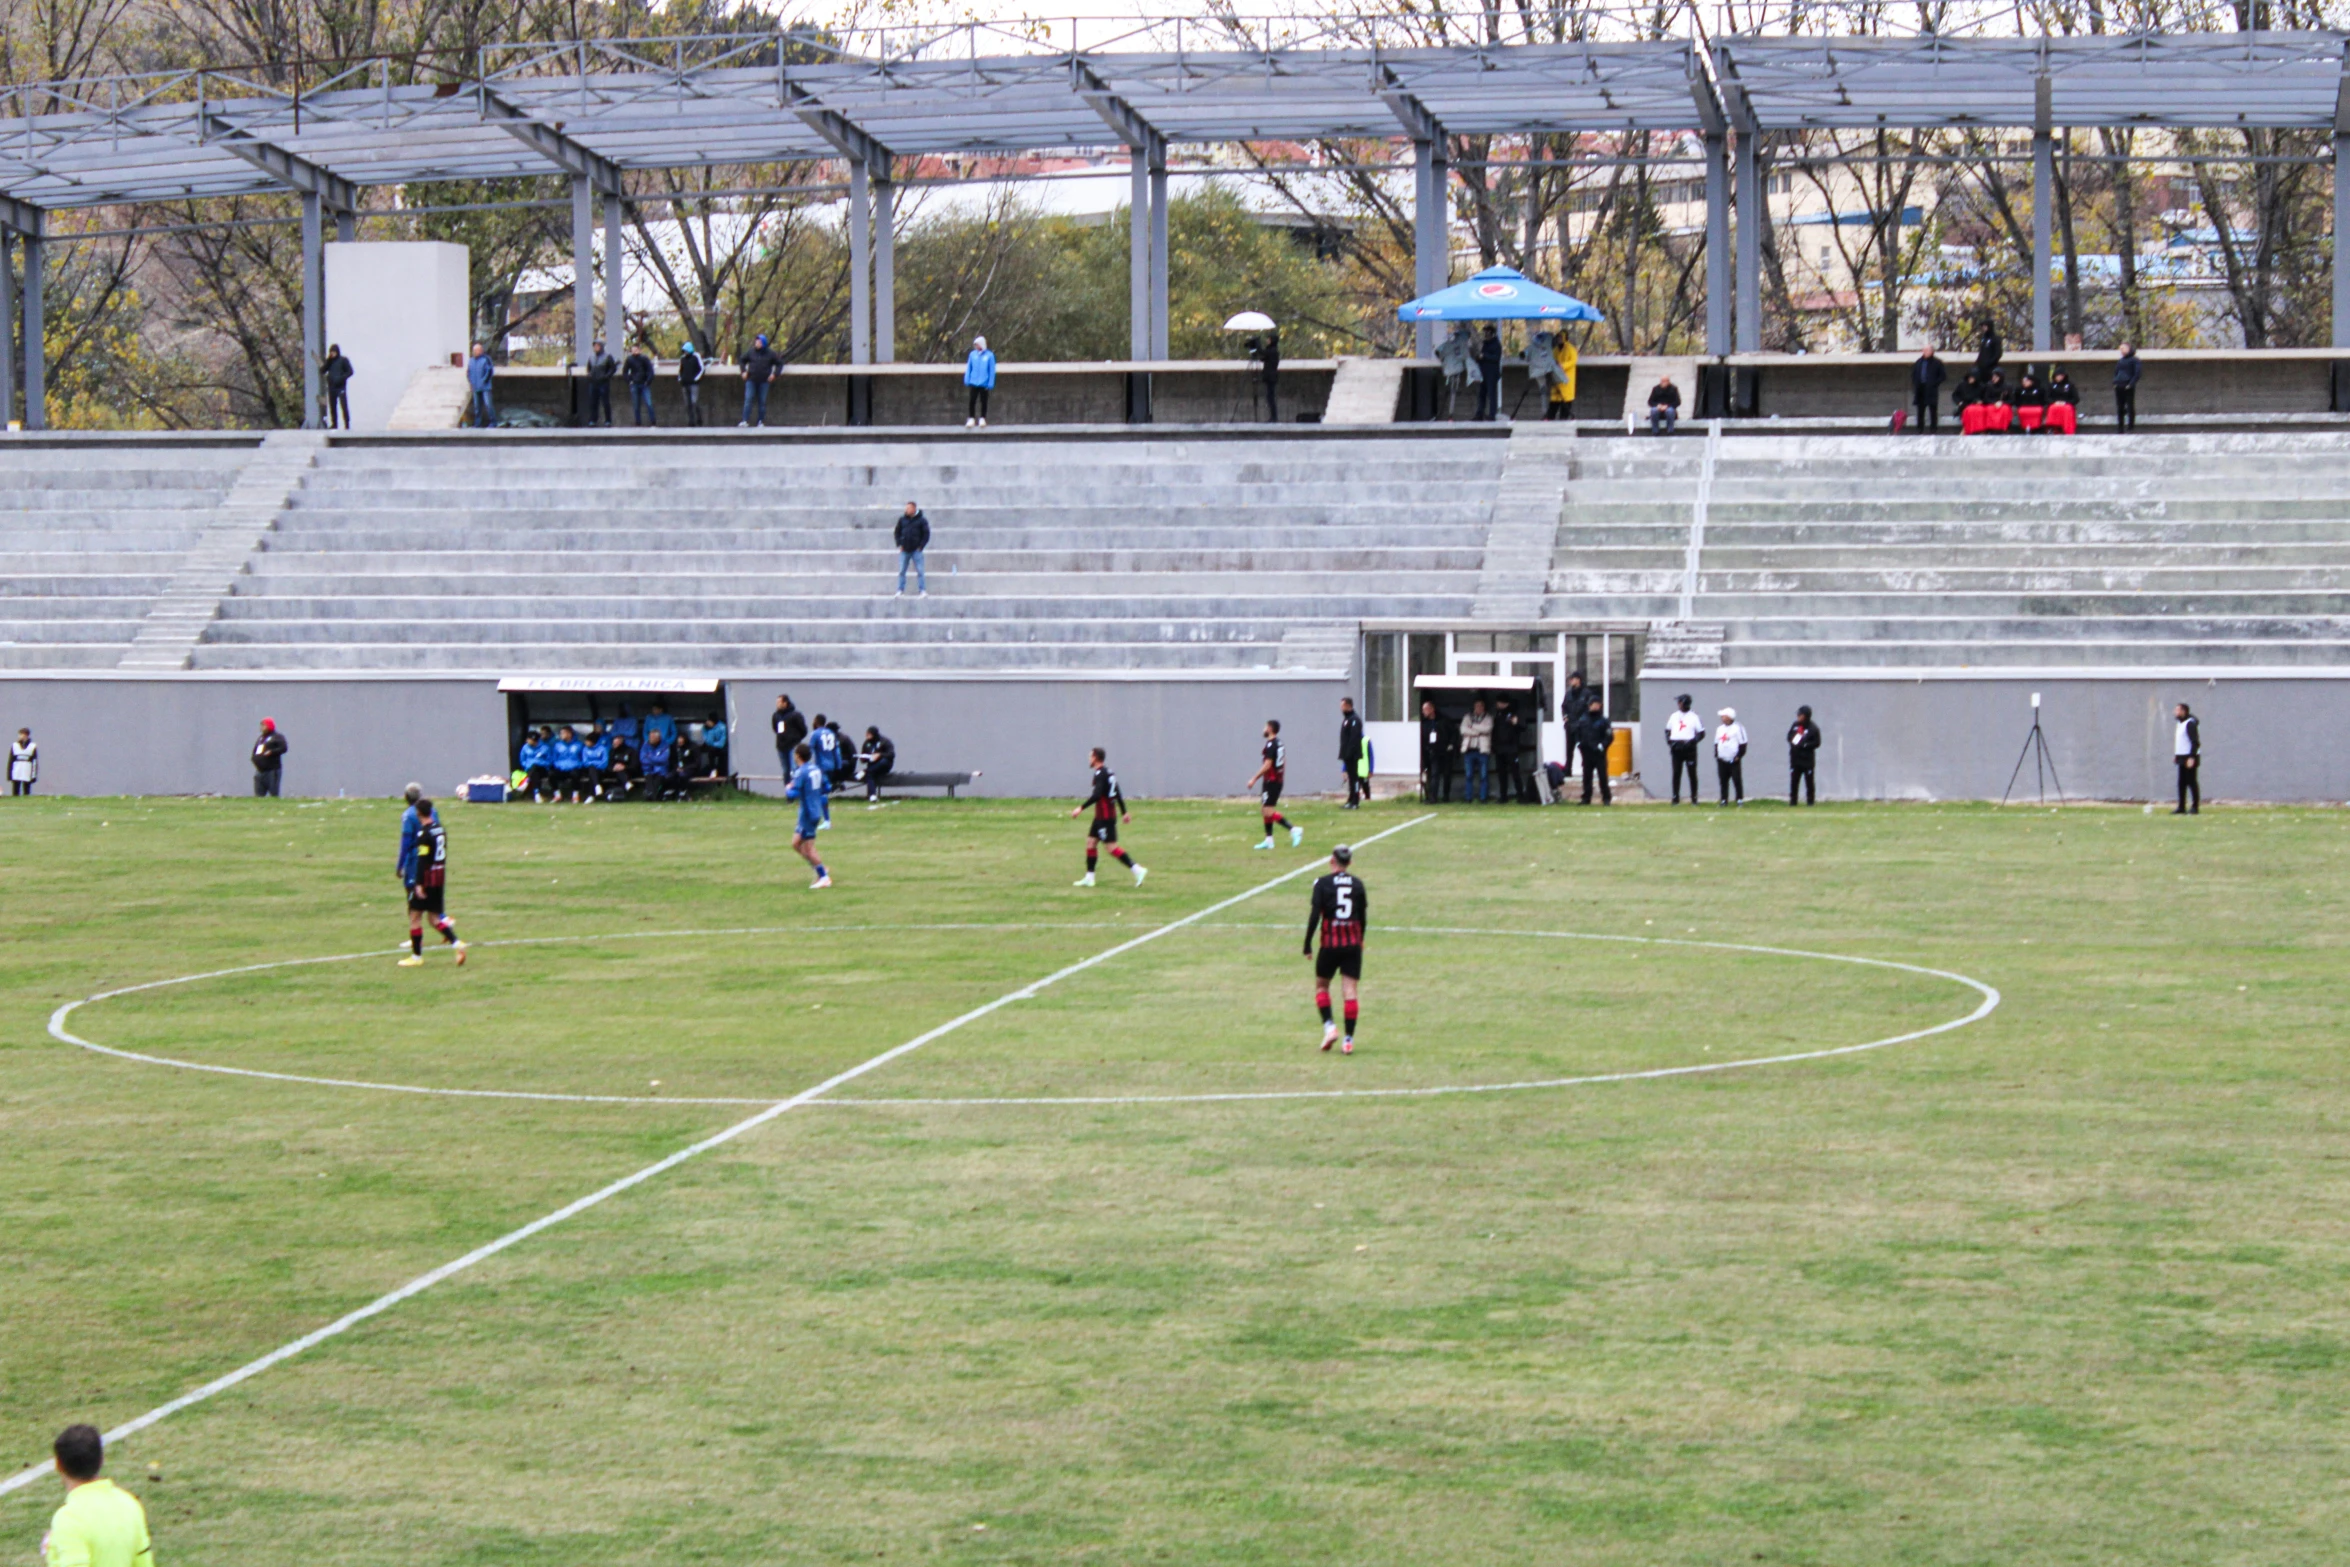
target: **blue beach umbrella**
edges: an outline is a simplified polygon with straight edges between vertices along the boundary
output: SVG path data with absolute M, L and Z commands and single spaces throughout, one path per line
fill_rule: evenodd
M 1398 319 L 1404 321 L 1480 321 L 1503 320 L 1603 321 L 1602 313 L 1579 300 L 1532 282 L 1513 269 L 1496 265 L 1464 281 L 1398 307 Z

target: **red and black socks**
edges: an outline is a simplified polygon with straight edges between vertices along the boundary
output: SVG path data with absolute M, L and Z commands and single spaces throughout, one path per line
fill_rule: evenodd
M 1325 989 L 1318 989 L 1315 998 L 1321 1020 L 1326 1024 L 1332 1021 L 1332 1013 L 1329 992 Z

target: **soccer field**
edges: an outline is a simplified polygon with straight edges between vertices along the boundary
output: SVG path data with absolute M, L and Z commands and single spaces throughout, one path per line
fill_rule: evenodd
M 1140 802 L 1125 840 L 1152 875 L 1079 890 L 1080 829 L 1049 800 L 845 807 L 823 843 L 838 886 L 812 895 L 777 806 L 451 808 L 450 905 L 473 961 L 401 970 L 394 802 L 34 801 L 0 811 L 0 1234 L 0 1474 L 40 1459 L 63 1423 L 124 1423 L 623 1178 L 917 1039 L 927 1042 L 522 1241 L 118 1445 L 109 1471 L 146 1497 L 166 1564 L 1053 1562 L 1308 1563 L 2321 1563 L 2340 1558 L 2350 1377 L 2350 1075 L 2343 1070 L 2350 813 L 1900 806 L 1607 811 L 1296 805 L 1307 847 L 1257 853 L 1254 805 Z M 1376 836 L 1354 863 L 1374 899 L 1359 1054 L 1323 1055 L 1299 935 L 1323 850 Z M 30 1551 L 58 1494 L 47 1478 L 0 1498 L 0 1551 Z M 52 1009 L 104 991 L 229 970 L 78 1006 L 61 1028 L 97 1046 L 277 1078 L 126 1061 L 52 1038 Z

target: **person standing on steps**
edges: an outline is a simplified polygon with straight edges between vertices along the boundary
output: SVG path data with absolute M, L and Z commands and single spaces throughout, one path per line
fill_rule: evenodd
M 632 406 L 632 425 L 640 427 L 657 426 L 653 392 L 656 366 L 641 340 L 632 350 L 623 364 L 622 373 L 629 390 Z
M 39 771 L 39 751 L 29 728 L 20 728 L 10 746 L 8 773 L 12 796 L 29 796 L 33 794 Z
M 1987 318 L 1983 326 L 1973 370 L 1979 383 L 1987 385 L 2003 361 L 2003 345 L 1995 323 Z
M 1367 778 L 1362 776 L 1365 742 L 1363 724 L 1350 697 L 1342 697 L 1338 756 L 1347 779 L 1347 799 L 1344 809 L 1356 809 L 1363 794 L 1367 792 Z
M 476 428 L 495 428 L 497 423 L 493 391 L 495 371 L 494 362 L 483 343 L 475 342 L 471 346 L 467 369 L 471 417 Z
M 1809 706 L 1799 706 L 1796 717 L 1787 734 L 1789 750 L 1789 806 L 1796 807 L 1799 788 L 1803 795 L 1805 804 L 1816 805 L 1816 761 L 1822 738 Z
M 609 353 L 603 340 L 593 340 L 584 368 L 588 391 L 588 400 L 584 424 L 592 428 L 600 423 L 607 428 L 612 424 L 611 384 L 619 369 L 618 363 Z
M 290 747 L 272 719 L 264 717 L 250 754 L 255 773 L 253 789 L 255 797 L 279 798 L 281 789 L 283 758 Z
M 2143 365 L 2132 344 L 2124 342 L 2121 346 L 2112 374 L 2117 430 L 2135 429 L 2137 425 L 2136 395 L 2142 377 Z
M 1498 418 L 1502 379 L 1503 349 L 1497 328 L 1488 322 L 1477 344 L 1477 363 L 1480 375 L 1476 416 L 1477 421 L 1490 421 Z
M 742 360 L 743 392 L 743 410 L 738 427 L 765 427 L 769 384 L 782 365 L 781 357 L 771 348 L 768 335 L 761 333 L 754 336 L 752 347 Z
M 701 405 L 701 383 L 706 367 L 693 341 L 689 339 L 681 344 L 678 359 L 678 381 L 685 412 L 685 421 L 688 427 L 700 427 L 704 423 Z
M 903 596 L 909 564 L 915 573 L 918 597 L 926 597 L 925 552 L 931 537 L 930 524 L 915 502 L 908 500 L 894 528 L 894 540 L 901 557 L 897 577 L 896 596 Z
M 2174 758 L 2177 786 L 2177 804 L 2173 814 L 2200 814 L 2200 724 L 2186 703 L 2180 702 L 2174 708 Z
M 1583 787 L 1581 803 L 1586 806 L 1591 804 L 1595 782 L 1602 806 L 1612 806 L 1612 792 L 1609 774 L 1609 756 L 1614 734 L 1613 723 L 1604 715 L 1602 699 L 1595 694 L 1588 699 L 1586 710 L 1577 722 L 1573 731 L 1583 769 Z
M 1666 719 L 1665 734 L 1672 767 L 1671 804 L 1678 805 L 1683 772 L 1686 768 L 1691 805 L 1701 803 L 1697 753 L 1706 736 L 1705 724 L 1692 711 L 1693 698 L 1686 693 L 1676 697 L 1676 710 Z
M 1917 429 L 1922 433 L 1938 430 L 1941 389 L 1947 377 L 1946 367 L 1937 355 L 1934 346 L 1928 343 L 1911 367 L 1910 378 L 1912 403 L 1916 414 Z
M 966 427 L 985 427 L 988 422 L 989 405 L 997 374 L 997 361 L 984 336 L 976 336 L 966 358 L 964 378 L 967 394 L 967 410 Z
M 1734 789 L 1737 804 L 1742 805 L 1744 800 L 1742 763 L 1748 748 L 1748 735 L 1738 720 L 1734 709 L 1726 707 L 1720 710 L 1712 741 L 1717 767 L 1717 779 L 1720 804 L 1731 805 Z
M 353 364 L 343 353 L 339 344 L 330 344 L 321 371 L 326 400 L 325 428 L 351 430 L 351 419 L 346 387 L 356 372 Z

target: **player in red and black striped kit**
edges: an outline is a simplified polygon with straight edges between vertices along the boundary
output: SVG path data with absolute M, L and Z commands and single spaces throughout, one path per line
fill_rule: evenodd
M 1275 848 L 1275 827 L 1287 828 L 1293 848 L 1303 842 L 1303 829 L 1289 822 L 1277 809 L 1285 781 L 1286 763 L 1285 743 L 1280 739 L 1279 720 L 1267 720 L 1264 727 L 1260 766 L 1248 781 L 1247 787 L 1261 787 L 1261 809 L 1265 838 L 1254 847 L 1263 850 Z
M 1315 1001 L 1324 1024 L 1323 1051 L 1340 1042 L 1342 1053 L 1352 1054 L 1359 1017 L 1358 991 L 1367 924 L 1367 888 L 1350 872 L 1351 848 L 1341 844 L 1332 850 L 1329 873 L 1314 882 L 1303 950 L 1313 957 L 1317 927 L 1322 937 L 1316 965 Z M 1330 981 L 1335 974 L 1341 981 L 1344 1026 L 1343 1037 L 1331 1014 Z
M 445 911 L 445 894 L 448 860 L 448 837 L 431 801 L 420 797 L 412 804 L 416 822 L 414 841 L 404 844 L 398 868 L 405 885 L 410 921 L 410 954 L 399 959 L 399 966 L 422 966 L 422 928 L 428 918 L 454 953 L 455 962 L 461 966 L 467 962 L 467 949 Z
M 1118 824 L 1131 819 L 1114 774 L 1107 767 L 1104 749 L 1097 747 L 1090 749 L 1091 793 L 1070 813 L 1073 817 L 1092 812 L 1088 829 L 1084 876 L 1073 885 L 1080 887 L 1094 887 L 1098 850 L 1105 845 L 1112 857 L 1131 871 L 1136 885 L 1141 886 L 1147 873 L 1145 868 L 1134 862 L 1117 841 Z

